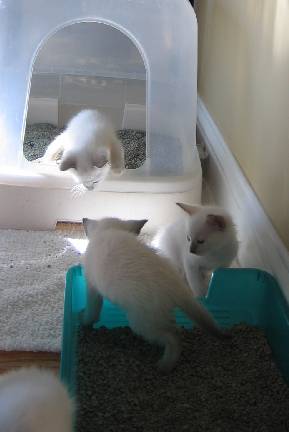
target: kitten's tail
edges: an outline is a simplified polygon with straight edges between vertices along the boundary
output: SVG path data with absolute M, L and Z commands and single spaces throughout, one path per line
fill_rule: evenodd
M 216 337 L 220 339 L 227 339 L 231 337 L 229 333 L 221 329 L 217 324 L 214 319 L 201 303 L 199 303 L 197 299 L 192 296 L 194 295 L 187 295 L 183 302 L 179 306 L 185 313 L 189 318 L 204 330 Z

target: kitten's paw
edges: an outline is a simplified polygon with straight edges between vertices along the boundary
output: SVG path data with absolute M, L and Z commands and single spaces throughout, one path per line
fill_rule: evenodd
M 96 322 L 99 320 L 99 315 L 98 313 L 86 310 L 82 310 L 80 314 L 80 319 L 83 326 L 91 326 Z

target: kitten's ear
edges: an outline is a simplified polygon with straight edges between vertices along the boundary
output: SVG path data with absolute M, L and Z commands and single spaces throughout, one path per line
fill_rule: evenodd
M 221 215 L 215 215 L 209 214 L 208 216 L 207 214 L 206 222 L 209 226 L 214 228 L 219 231 L 223 231 L 226 229 L 227 223 L 225 217 Z
M 98 221 L 92 219 L 84 218 L 82 220 L 84 229 L 85 231 L 86 236 L 89 238 L 91 233 L 96 226 L 98 222 Z
M 192 206 L 187 204 L 181 203 L 176 203 L 176 205 L 177 205 L 187 213 L 190 215 L 192 215 L 198 212 L 201 209 L 197 206 Z
M 77 169 L 76 168 L 76 161 L 75 156 L 71 154 L 66 154 L 68 155 L 64 155 L 61 160 L 60 165 L 59 167 L 61 171 L 65 171 L 71 168 Z
M 128 220 L 124 222 L 126 222 L 130 232 L 134 233 L 134 234 L 138 235 L 143 227 L 148 221 L 149 220 L 145 219 L 143 220 Z

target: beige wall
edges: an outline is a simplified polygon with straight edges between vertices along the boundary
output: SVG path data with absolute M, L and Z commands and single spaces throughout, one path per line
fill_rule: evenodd
M 289 0 L 197 0 L 196 10 L 199 26 L 199 71 L 198 82 L 199 94 L 261 202 L 283 240 L 289 249 Z

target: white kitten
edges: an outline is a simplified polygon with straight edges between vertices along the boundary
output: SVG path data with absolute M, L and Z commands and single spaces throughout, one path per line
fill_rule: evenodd
M 108 173 L 109 169 L 109 162 L 113 173 L 120 174 L 124 168 L 124 155 L 122 145 L 118 139 L 112 126 L 107 117 L 95 110 L 83 110 L 70 120 L 65 131 L 58 135 L 48 147 L 42 159 L 43 162 L 55 161 L 60 158 L 60 170 L 64 171 L 70 169 L 74 169 L 78 180 L 89 190 L 93 189 L 96 183 L 103 180 Z
M 184 311 L 188 317 L 209 332 L 218 337 L 225 336 L 205 308 L 195 299 L 186 283 L 166 258 L 157 255 L 154 250 L 141 242 L 136 236 L 147 221 L 122 221 L 118 219 L 109 218 L 96 221 L 86 219 L 82 220 L 89 239 L 88 246 L 83 261 L 85 273 L 88 284 L 88 307 L 82 319 L 86 325 L 98 320 L 102 304 L 102 297 L 105 297 L 122 308 L 126 312 L 129 323 L 133 331 L 148 341 L 164 346 L 164 353 L 158 364 L 159 368 L 164 371 L 170 371 L 175 365 L 179 357 L 181 350 L 176 324 L 173 315 L 173 309 L 178 307 Z
M 35 368 L 23 368 L 0 375 L 0 432 L 72 432 L 72 403 L 64 386 L 52 372 Z
M 152 245 L 171 260 L 185 278 L 196 295 L 203 295 L 207 294 L 206 272 L 215 270 L 220 267 L 229 267 L 237 254 L 238 250 L 238 243 L 236 230 L 231 217 L 224 209 L 218 207 L 206 206 L 192 206 L 180 203 L 176 203 L 186 212 L 186 218 L 181 218 L 177 221 L 163 228 L 156 236 L 153 240 Z

